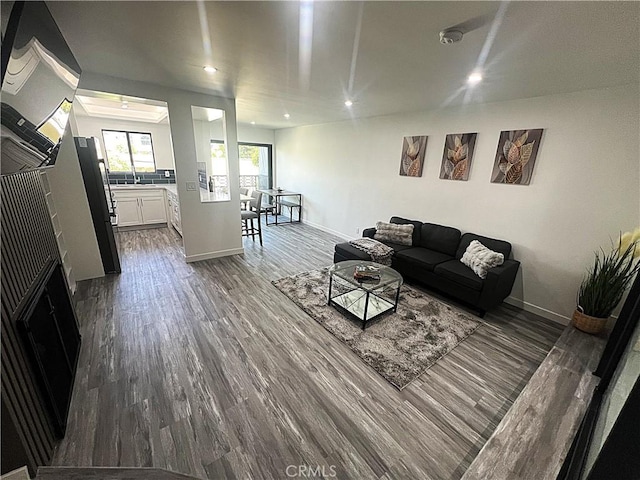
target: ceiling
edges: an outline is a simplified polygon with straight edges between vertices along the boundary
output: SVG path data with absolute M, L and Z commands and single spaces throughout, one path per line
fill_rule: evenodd
M 76 2 L 54 1 L 47 4 L 84 71 L 236 98 L 238 121 L 273 129 L 402 112 L 437 109 L 449 105 L 493 102 L 640 82 L 640 2 L 429 2 L 425 1 L 361 2 L 216 2 Z M 439 44 L 439 31 L 457 25 L 466 32 L 462 41 L 451 45 Z M 484 80 L 473 88 L 466 84 L 467 77 L 475 68 L 481 69 Z M 206 73 L 202 66 L 210 64 L 219 69 L 215 74 Z M 343 105 L 347 97 L 355 102 L 350 109 Z
M 100 92 L 95 92 L 79 89 L 76 93 L 74 107 L 74 113 L 78 116 L 86 116 L 102 118 L 109 118 L 113 119 L 167 124 L 168 109 L 166 103 L 134 97 L 120 95 L 116 95 Z

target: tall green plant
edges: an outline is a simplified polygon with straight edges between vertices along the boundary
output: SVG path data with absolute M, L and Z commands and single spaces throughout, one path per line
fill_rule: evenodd
M 623 235 L 617 247 L 607 254 L 601 248 L 600 252 L 596 252 L 594 264 L 583 280 L 578 293 L 578 308 L 587 315 L 600 318 L 608 318 L 621 300 L 627 287 L 640 269 L 640 262 L 636 262 L 634 257 L 640 253 L 640 246 L 637 238 L 629 242 L 623 242 Z

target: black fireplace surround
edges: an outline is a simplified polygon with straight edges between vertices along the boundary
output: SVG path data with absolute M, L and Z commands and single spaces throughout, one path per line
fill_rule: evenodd
M 41 280 L 17 321 L 35 378 L 47 407 L 54 430 L 60 438 L 64 436 L 68 411 L 71 398 L 81 340 L 74 308 L 69 297 L 62 264 L 54 262 L 45 270 Z

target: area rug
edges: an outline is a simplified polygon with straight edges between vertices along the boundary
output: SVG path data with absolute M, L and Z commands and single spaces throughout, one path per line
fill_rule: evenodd
M 272 282 L 277 288 L 332 334 L 342 341 L 371 367 L 397 388 L 401 390 L 423 373 L 478 328 L 481 322 L 469 314 L 455 310 L 442 302 L 408 285 L 402 285 L 397 312 L 391 312 L 375 320 L 363 331 L 360 322 L 327 304 L 329 268 L 325 268 L 278 279 Z

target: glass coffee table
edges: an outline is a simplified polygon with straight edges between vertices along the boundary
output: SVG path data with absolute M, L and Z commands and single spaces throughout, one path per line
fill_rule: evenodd
M 368 322 L 390 311 L 396 312 L 398 304 L 400 289 L 403 283 L 403 279 L 401 275 L 390 267 L 368 261 L 354 260 L 336 263 L 329 269 L 329 285 L 328 304 L 346 312 L 355 317 L 362 322 L 362 327 L 364 331 Z M 353 277 L 356 267 L 372 267 L 378 269 L 379 281 L 361 281 Z

